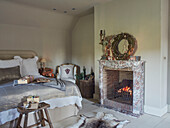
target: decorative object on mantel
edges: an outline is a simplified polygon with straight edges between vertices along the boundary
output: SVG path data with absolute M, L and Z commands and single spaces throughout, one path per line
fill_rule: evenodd
M 100 30 L 100 41 L 102 42 L 98 43 L 102 45 L 102 50 L 103 54 L 101 58 L 103 60 L 114 60 L 113 52 L 112 48 L 112 44 L 111 43 L 114 36 L 109 36 L 105 37 L 105 34 L 106 36 L 105 30 Z
M 105 29 L 103 33 L 103 30 L 100 30 L 100 43 L 98 43 L 102 45 L 102 50 L 103 54 L 101 58 L 103 60 L 126 60 L 130 59 L 130 56 L 133 56 L 135 53 L 137 49 L 137 41 L 134 36 L 133 36 L 128 33 L 121 33 L 116 35 L 112 35 L 105 37 L 106 33 L 105 34 Z
M 140 61 L 141 60 L 141 56 L 130 56 L 130 60 L 135 61 Z

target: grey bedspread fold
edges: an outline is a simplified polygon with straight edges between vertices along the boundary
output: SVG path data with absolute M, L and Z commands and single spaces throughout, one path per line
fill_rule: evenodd
M 59 79 L 52 79 L 51 82 L 43 83 L 39 85 L 46 86 L 58 89 L 64 91 L 66 90 L 65 83 L 65 82 Z

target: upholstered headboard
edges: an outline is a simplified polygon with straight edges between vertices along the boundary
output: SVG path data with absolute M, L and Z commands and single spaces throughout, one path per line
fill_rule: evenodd
M 34 58 L 32 57 L 37 56 L 37 53 L 33 51 L 29 50 L 0 50 L 0 59 L 2 60 L 13 59 L 14 56 L 19 56 L 23 58 Z

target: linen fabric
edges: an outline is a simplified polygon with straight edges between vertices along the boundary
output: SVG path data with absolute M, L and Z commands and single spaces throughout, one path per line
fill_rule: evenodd
M 14 56 L 14 58 L 19 60 L 20 62 L 20 66 L 21 74 L 22 78 L 23 76 L 32 75 L 40 75 L 38 71 L 37 63 L 38 59 L 38 57 L 36 56 L 33 58 L 23 59 L 19 56 Z
M 74 73 L 73 69 L 74 65 L 62 65 L 61 67 L 60 65 L 61 71 L 61 79 L 73 79 L 74 77 Z
M 18 66 L 14 67 L 8 68 L 0 68 L 0 84 L 7 83 L 7 82 L 15 80 L 15 79 L 19 79 L 21 77 L 20 72 L 20 67 Z

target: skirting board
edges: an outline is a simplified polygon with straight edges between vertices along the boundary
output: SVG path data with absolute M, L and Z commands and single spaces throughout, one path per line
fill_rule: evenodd
M 162 108 L 158 108 L 145 105 L 144 107 L 144 111 L 145 113 L 157 116 L 161 117 L 162 116 L 168 112 L 168 105 L 166 105 L 166 106 Z
M 168 112 L 170 112 L 170 105 L 168 105 Z

